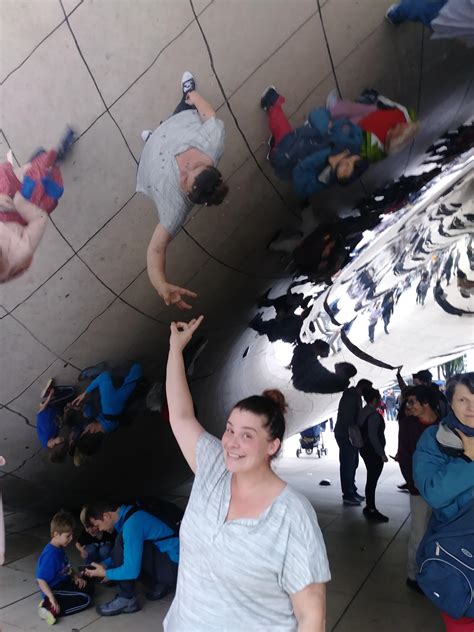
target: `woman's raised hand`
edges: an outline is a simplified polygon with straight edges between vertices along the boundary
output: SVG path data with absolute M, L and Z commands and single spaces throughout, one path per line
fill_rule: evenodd
M 205 317 L 202 315 L 196 319 L 192 319 L 189 323 L 183 322 L 172 322 L 170 326 L 171 333 L 170 338 L 170 347 L 179 351 L 182 352 L 191 339 L 194 333 L 198 328 Z

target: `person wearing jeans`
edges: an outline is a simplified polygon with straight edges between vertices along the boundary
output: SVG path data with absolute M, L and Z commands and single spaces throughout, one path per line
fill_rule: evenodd
M 406 585 L 417 592 L 422 592 L 417 583 L 416 576 L 418 569 L 416 562 L 416 553 L 419 545 L 425 533 L 431 514 L 431 509 L 427 502 L 420 495 L 413 479 L 413 457 L 419 439 L 427 428 L 439 424 L 439 412 L 438 399 L 434 390 L 427 386 L 418 385 L 413 387 L 409 387 L 404 391 L 405 407 L 405 415 L 399 420 L 399 436 L 397 458 L 400 468 L 410 494 L 410 507 L 411 513 L 410 530 L 408 543 L 407 576 Z
M 360 451 L 361 456 L 366 466 L 367 472 L 367 477 L 365 490 L 366 500 L 366 506 L 363 511 L 364 516 L 370 521 L 379 522 L 388 522 L 388 517 L 379 512 L 376 507 L 375 500 L 375 493 L 378 480 L 382 472 L 385 463 L 388 459 L 385 453 L 385 438 L 384 433 L 385 427 L 385 423 L 383 418 L 377 410 L 380 406 L 381 402 L 381 397 L 379 391 L 371 388 L 364 392 L 364 398 L 366 404 L 359 414 L 358 423 L 364 444 Z
M 349 427 L 357 423 L 358 415 L 362 407 L 362 402 L 361 398 L 364 391 L 372 386 L 372 382 L 365 379 L 360 379 L 356 386 L 347 388 L 343 393 L 338 408 L 337 420 L 334 429 L 334 435 L 339 447 L 340 478 L 343 502 L 346 505 L 359 506 L 364 499 L 364 496 L 358 495 L 355 483 L 355 475 L 359 461 L 359 453 L 357 448 L 353 446 L 349 439 Z

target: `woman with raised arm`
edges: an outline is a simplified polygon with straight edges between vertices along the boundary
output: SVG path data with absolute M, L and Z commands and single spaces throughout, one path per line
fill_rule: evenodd
M 279 451 L 285 430 L 285 399 L 280 391 L 272 390 L 243 399 L 235 405 L 229 415 L 221 442 L 205 431 L 196 418 L 184 368 L 182 351 L 203 320 L 202 316 L 187 323 L 172 323 L 166 385 L 171 427 L 185 458 L 195 474 L 193 487 L 180 532 L 180 559 L 176 595 L 164 623 L 164 631 L 223 632 L 269 630 L 284 632 L 325 632 L 325 583 L 331 579 L 324 542 L 314 510 L 307 500 L 292 489 L 274 473 L 270 462 Z

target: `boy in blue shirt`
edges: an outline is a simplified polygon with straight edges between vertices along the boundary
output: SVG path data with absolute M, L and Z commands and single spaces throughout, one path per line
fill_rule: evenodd
M 104 560 L 102 564 L 92 563 L 93 569 L 84 571 L 88 577 L 104 578 L 118 583 L 119 593 L 113 600 L 97 607 L 97 612 L 103 616 L 109 616 L 125 613 L 132 613 L 141 609 L 135 594 L 135 580 L 140 577 L 148 584 L 149 590 L 146 594 L 147 599 L 152 600 L 161 599 L 176 586 L 179 557 L 179 538 L 173 530 L 157 517 L 143 510 L 133 506 L 104 501 L 89 505 L 86 514 L 87 521 L 101 530 L 111 533 L 115 528 L 117 536 L 111 558 Z
M 39 605 L 38 611 L 40 618 L 44 620 L 50 625 L 54 624 L 59 616 L 65 616 L 79 612 L 89 607 L 94 589 L 94 585 L 74 572 L 64 550 L 72 541 L 75 524 L 73 516 L 69 512 L 61 511 L 53 516 L 50 526 L 51 540 L 43 550 L 38 560 L 36 570 L 36 579 L 43 598 Z
M 72 400 L 76 393 L 76 389 L 72 386 L 55 386 L 51 379 L 47 386 L 43 392 L 45 398 L 39 405 L 36 421 L 36 426 L 38 438 L 42 447 L 47 448 L 51 462 L 55 463 L 59 463 L 64 461 L 67 455 L 68 447 L 68 443 L 65 437 L 60 435 L 60 428 L 57 419 L 63 412 L 66 404 Z

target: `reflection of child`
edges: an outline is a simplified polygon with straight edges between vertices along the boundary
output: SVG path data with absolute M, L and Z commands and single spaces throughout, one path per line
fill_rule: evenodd
M 36 579 L 43 597 L 39 605 L 39 616 L 50 625 L 54 624 L 59 616 L 65 616 L 79 612 L 89 606 L 94 589 L 94 585 L 78 575 L 72 570 L 64 549 L 72 542 L 75 524 L 73 516 L 67 512 L 61 511 L 54 515 L 50 526 L 51 540 L 43 550 L 38 560 L 36 571 Z
M 66 458 L 68 446 L 64 436 L 60 436 L 60 429 L 56 419 L 63 411 L 66 403 L 74 398 L 76 391 L 74 387 L 70 386 L 54 386 L 49 389 L 45 400 L 40 403 L 36 419 L 36 427 L 39 440 L 42 447 L 48 449 L 50 461 L 56 463 L 63 462 Z
M 116 535 L 115 532 L 111 534 L 105 531 L 103 532 L 96 527 L 87 523 L 86 518 L 87 507 L 83 507 L 80 516 L 80 520 L 83 526 L 83 530 L 80 535 L 75 545 L 86 565 L 88 565 L 94 562 L 100 563 L 104 560 L 110 557 Z
M 57 150 L 41 151 L 34 156 L 30 162 L 19 168 L 14 168 L 10 161 L 0 164 L 0 282 L 5 282 L 21 274 L 30 267 L 35 252 L 45 230 L 48 216 L 56 207 L 59 199 L 63 193 L 63 182 L 58 163 L 63 160 L 74 139 L 74 133 L 70 129 Z

